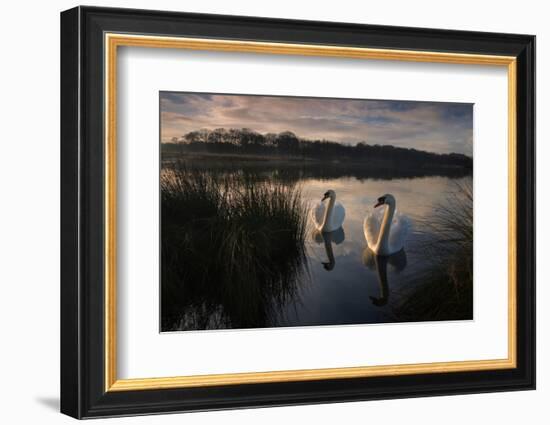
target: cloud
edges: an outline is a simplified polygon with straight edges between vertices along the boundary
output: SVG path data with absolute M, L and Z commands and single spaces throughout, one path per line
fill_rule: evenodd
M 442 153 L 456 152 L 472 155 L 473 121 L 473 104 L 430 102 L 310 98 L 292 97 L 160 92 L 162 141 L 169 141 L 173 137 L 180 137 L 188 132 L 202 128 L 213 129 L 222 127 L 229 128 L 249 128 L 261 133 L 291 131 L 304 138 L 311 139 L 322 139 L 351 144 L 362 142 L 370 144 L 387 144 Z

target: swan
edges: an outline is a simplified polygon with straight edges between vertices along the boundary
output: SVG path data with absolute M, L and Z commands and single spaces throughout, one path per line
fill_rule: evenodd
M 390 255 L 398 252 L 403 249 L 405 241 L 411 227 L 411 223 L 408 217 L 402 214 L 396 213 L 396 200 L 390 193 L 378 198 L 375 208 L 382 205 L 386 205 L 387 207 L 382 218 L 375 212 L 368 214 L 364 221 L 363 227 L 366 240 L 369 247 L 376 255 Z
M 324 195 L 320 202 L 311 210 L 311 216 L 317 230 L 321 232 L 332 232 L 342 227 L 345 217 L 345 210 L 342 204 L 336 201 L 336 193 L 332 190 L 328 190 Z M 323 201 L 328 198 L 329 199 L 328 208 Z

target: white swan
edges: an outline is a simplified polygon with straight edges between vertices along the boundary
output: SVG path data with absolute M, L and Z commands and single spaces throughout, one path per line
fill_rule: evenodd
M 341 203 L 336 202 L 336 193 L 332 190 L 328 190 L 324 195 L 320 202 L 311 210 L 311 216 L 317 230 L 324 232 L 332 232 L 342 227 L 345 217 L 345 210 Z M 322 202 L 329 197 L 328 207 Z
M 404 247 L 405 241 L 410 229 L 411 225 L 409 218 L 403 214 L 396 213 L 396 200 L 391 194 L 387 194 L 379 198 L 375 208 L 382 205 L 388 205 L 383 216 L 375 212 L 368 214 L 364 221 L 364 233 L 369 247 L 376 255 L 390 255 L 398 252 Z

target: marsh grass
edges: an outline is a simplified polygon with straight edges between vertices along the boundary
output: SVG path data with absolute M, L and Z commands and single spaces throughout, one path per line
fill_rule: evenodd
M 259 179 L 249 174 L 208 172 L 191 168 L 179 162 L 163 169 L 161 180 L 161 244 L 162 330 L 268 327 L 274 315 L 288 303 L 296 299 L 299 277 L 304 271 L 305 261 L 306 209 L 298 186 Z
M 436 206 L 433 216 L 428 220 L 417 220 L 417 225 L 426 236 L 428 241 L 422 245 L 423 257 L 432 264 L 429 273 L 418 277 L 418 283 L 412 285 L 415 289 L 405 294 L 402 301 L 395 309 L 395 313 L 401 321 L 434 320 L 464 320 L 473 318 L 473 195 L 472 186 L 471 182 L 456 182 L 453 191 L 448 194 L 445 202 Z

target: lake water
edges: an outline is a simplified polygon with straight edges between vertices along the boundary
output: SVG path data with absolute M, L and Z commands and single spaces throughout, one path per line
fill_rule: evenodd
M 385 170 L 381 179 L 369 173 L 355 173 L 345 166 L 298 169 L 282 166 L 270 167 L 254 164 L 255 173 L 265 179 L 288 180 L 300 187 L 303 201 L 310 206 L 317 204 L 327 190 L 332 189 L 336 194 L 336 200 L 344 206 L 346 214 L 342 229 L 330 234 L 321 234 L 315 231 L 308 212 L 308 230 L 305 242 L 305 258 L 302 273 L 296 273 L 296 292 L 281 306 L 272 310 L 267 323 L 246 327 L 265 327 L 357 324 L 429 320 L 424 315 L 401 317 L 398 308 L 430 275 L 434 266 L 426 248 L 437 235 L 431 234 L 428 225 L 437 207 L 445 204 L 449 196 L 457 190 L 457 185 L 471 185 L 471 176 L 447 176 L 391 177 L 391 171 Z M 396 255 L 388 257 L 376 257 L 368 250 L 363 229 L 363 222 L 367 214 L 372 211 L 378 197 L 390 193 L 396 198 L 397 211 L 408 216 L 412 223 L 403 251 Z M 181 310 L 182 318 L 170 319 L 169 325 L 163 325 L 163 330 L 186 330 L 234 327 L 222 320 L 223 310 L 215 307 L 211 310 L 194 305 L 192 315 L 189 307 L 182 301 Z M 200 167 L 202 173 L 210 173 L 215 169 L 216 174 L 241 172 L 250 168 L 250 164 L 242 169 L 237 165 L 230 169 L 220 168 L 215 164 L 202 161 Z M 191 320 L 190 316 L 197 314 L 197 310 L 212 317 Z M 443 315 L 448 319 L 465 319 L 464 313 Z M 434 298 L 434 303 L 441 303 L 441 298 Z
M 433 265 L 426 256 L 425 245 L 429 242 L 430 234 L 421 224 L 429 220 L 434 210 L 439 205 L 455 190 L 457 182 L 464 182 L 472 178 L 423 177 L 406 179 L 359 179 L 351 177 L 324 180 L 308 179 L 302 181 L 304 197 L 313 204 L 319 201 L 326 190 L 331 189 L 337 193 L 337 201 L 344 205 L 346 212 L 343 230 L 334 237 L 335 241 L 326 241 L 313 231 L 306 244 L 307 258 L 310 280 L 301 286 L 295 305 L 289 305 L 276 320 L 280 326 L 293 326 L 390 322 L 397 321 L 394 309 L 422 279 L 421 278 Z M 393 194 L 397 201 L 397 210 L 411 219 L 412 229 L 407 238 L 404 253 L 382 265 L 369 253 L 363 230 L 363 222 L 367 213 L 372 211 L 377 198 L 387 193 Z M 329 262 L 329 256 L 334 258 L 328 269 L 322 264 Z

